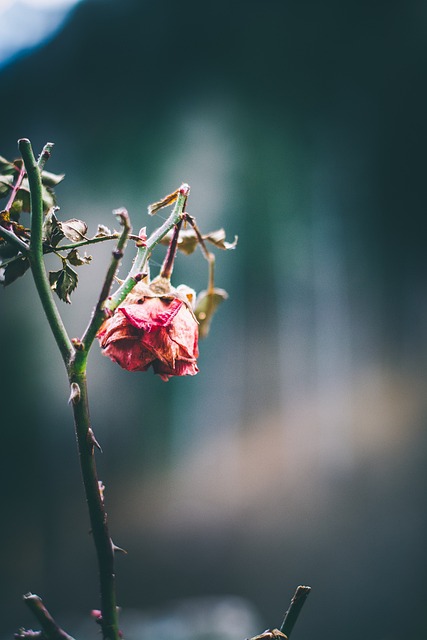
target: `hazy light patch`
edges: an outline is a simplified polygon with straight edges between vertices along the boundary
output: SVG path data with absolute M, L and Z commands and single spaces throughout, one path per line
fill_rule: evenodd
M 62 25 L 70 12 L 81 0 L 0 0 L 0 68 L 14 59 L 36 47 L 41 45 L 54 35 Z

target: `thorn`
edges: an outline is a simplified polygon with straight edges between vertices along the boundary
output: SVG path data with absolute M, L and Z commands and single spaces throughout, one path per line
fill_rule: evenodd
M 101 453 L 103 452 L 101 447 L 97 440 L 96 439 L 93 431 L 89 426 L 88 435 L 88 442 L 91 447 L 96 447 Z
M 114 543 L 111 539 L 112 549 L 113 547 L 113 552 L 118 553 L 122 553 L 126 555 L 129 553 L 124 549 L 114 544 Z
M 70 394 L 69 398 L 68 403 L 77 404 L 80 400 L 81 396 L 81 392 L 80 388 L 78 384 L 74 382 L 72 382 L 70 388 Z

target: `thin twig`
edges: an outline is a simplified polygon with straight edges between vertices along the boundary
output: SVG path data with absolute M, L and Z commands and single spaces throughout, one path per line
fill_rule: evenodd
M 303 606 L 311 590 L 311 587 L 299 585 L 297 588 L 291 600 L 290 604 L 283 621 L 280 630 L 283 633 L 289 638 L 300 613 Z
M 10 211 L 16 196 L 21 186 L 25 173 L 25 167 L 23 163 L 22 165 L 14 185 L 11 192 L 8 202 L 5 209 L 6 211 Z
M 131 231 L 131 227 L 128 212 L 123 208 L 114 212 L 119 219 L 123 229 L 115 249 L 112 254 L 112 259 L 105 278 L 97 304 L 95 308 L 91 319 L 82 339 L 83 351 L 87 354 L 95 337 L 100 325 L 104 318 L 104 304 L 109 295 L 113 281 L 115 276 L 127 242 L 128 237 Z
M 39 596 L 30 593 L 23 596 L 25 602 L 36 618 L 41 626 L 45 640 L 74 640 L 71 636 L 61 629 L 46 608 Z
M 148 260 L 154 248 L 175 225 L 182 219 L 184 212 L 190 188 L 187 184 L 183 184 L 177 192 L 177 197 L 174 208 L 168 219 L 148 238 L 144 246 L 139 247 L 136 257 L 130 272 L 122 284 L 112 296 L 106 302 L 105 306 L 108 310 L 113 311 L 117 308 L 134 287 L 140 278 L 144 271 Z

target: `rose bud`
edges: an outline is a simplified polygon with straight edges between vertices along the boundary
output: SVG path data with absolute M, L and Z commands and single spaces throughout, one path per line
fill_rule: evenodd
M 194 298 L 192 290 L 182 286 L 177 289 L 172 288 L 168 282 L 161 282 L 157 279 L 149 285 L 139 283 L 118 308 L 112 317 L 105 320 L 97 335 L 104 354 L 128 371 L 146 371 L 150 366 L 165 382 L 172 376 L 195 375 L 198 371 L 197 365 L 198 349 L 198 325 L 192 310 L 190 301 Z

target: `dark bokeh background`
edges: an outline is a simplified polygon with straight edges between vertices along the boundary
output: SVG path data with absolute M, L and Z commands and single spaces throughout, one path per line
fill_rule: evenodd
M 38 151 L 47 140 L 57 143 L 48 169 L 68 174 L 57 190 L 63 218 L 85 218 L 94 233 L 98 223 L 113 225 L 112 208 L 127 206 L 136 229 L 147 223 L 145 206 L 186 181 L 192 186 L 189 210 L 205 231 L 223 226 L 241 239 L 237 251 L 218 255 L 217 285 L 228 289 L 231 298 L 219 311 L 209 338 L 202 346 L 199 376 L 165 383 L 149 374 L 129 374 L 93 352 L 89 371 L 94 431 L 105 452 L 99 458 L 114 541 L 130 553 L 118 559 L 118 598 L 125 609 L 157 608 L 182 597 L 233 594 L 244 598 L 259 611 L 262 628 L 277 626 L 296 584 L 311 584 L 313 590 L 294 638 L 360 638 L 421 640 L 426 637 L 427 562 L 426 558 L 427 382 L 427 277 L 425 205 L 427 10 L 424 2 L 307 2 L 260 0 L 216 3 L 88 0 L 77 7 L 62 31 L 44 47 L 8 65 L 0 72 L 0 154 L 14 158 L 18 137 L 29 137 Z M 1 632 L 6 639 L 20 624 L 35 625 L 20 600 L 29 589 L 42 596 L 59 619 L 82 620 L 97 603 L 96 568 L 81 485 L 63 367 L 28 276 L 0 292 L 1 383 Z M 64 314 L 72 335 L 81 334 L 97 295 L 110 250 L 95 249 L 93 266 L 80 268 L 81 286 Z M 205 266 L 200 257 L 178 261 L 178 279 L 203 289 Z

